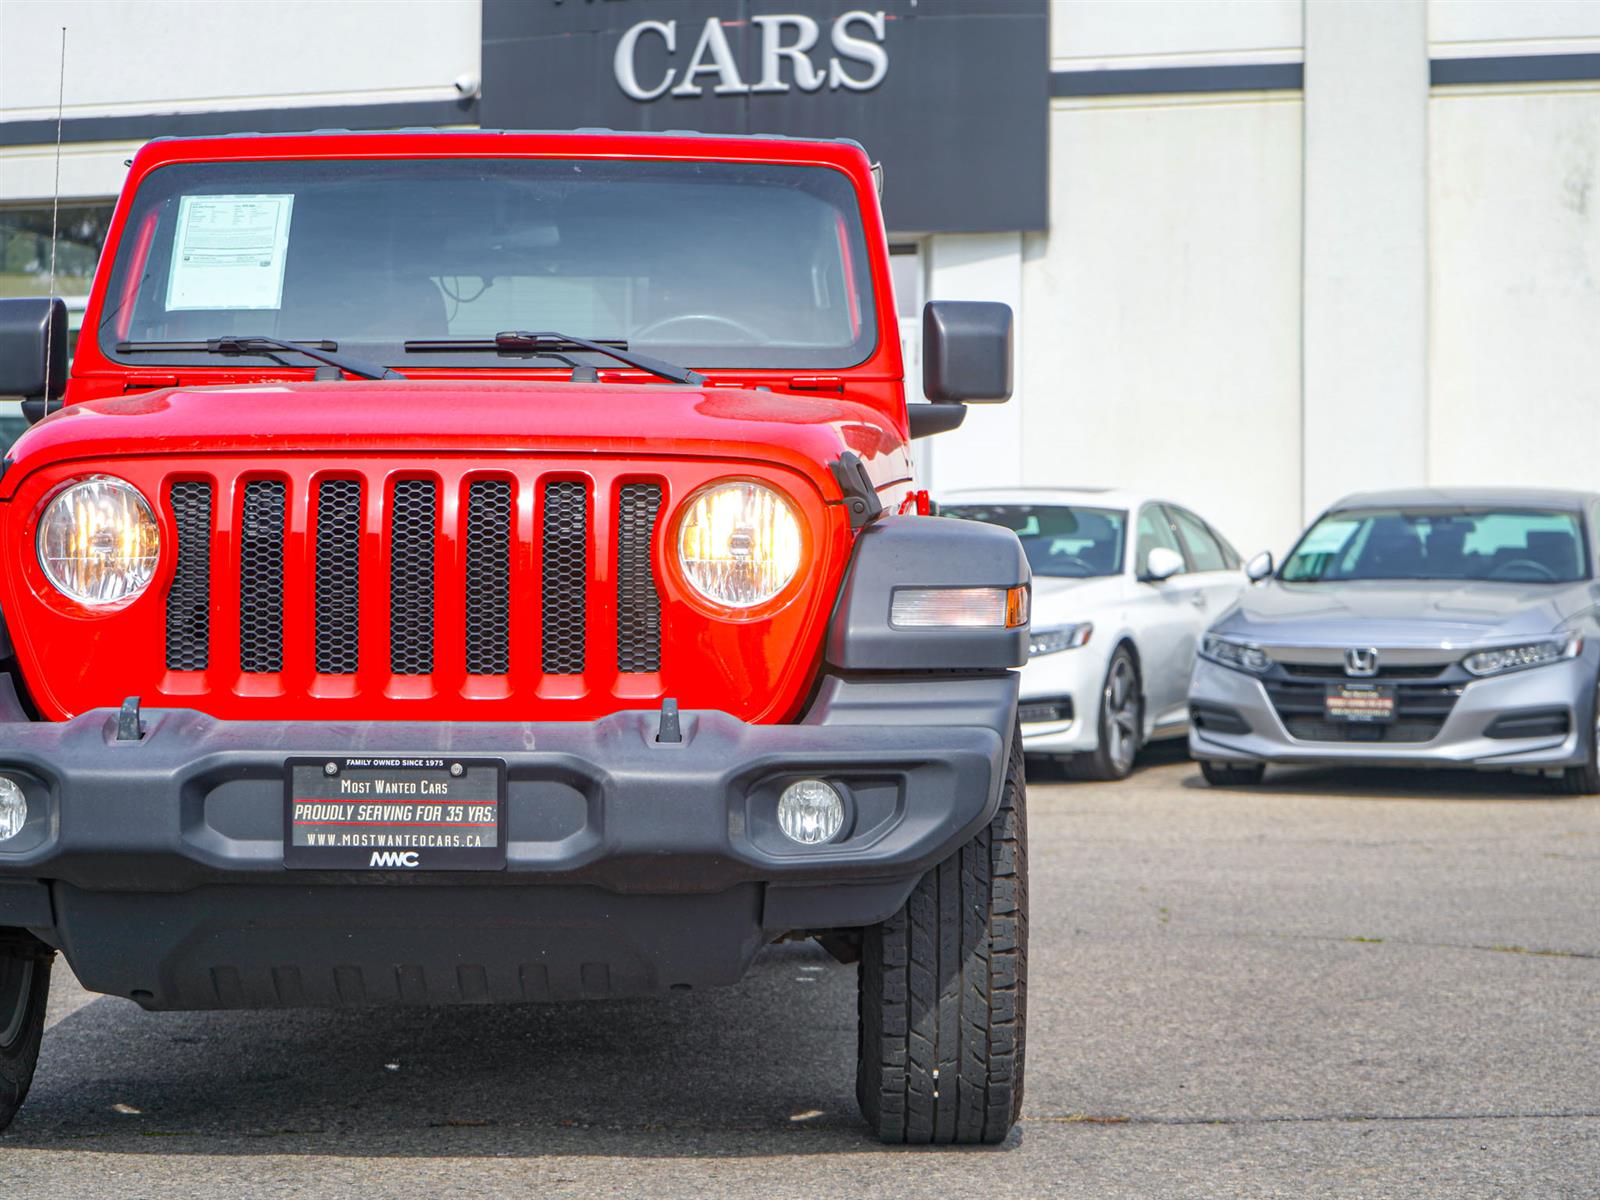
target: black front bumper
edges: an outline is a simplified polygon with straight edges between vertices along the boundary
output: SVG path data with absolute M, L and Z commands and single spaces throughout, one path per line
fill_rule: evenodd
M 116 712 L 102 709 L 61 724 L 27 722 L 9 689 L 0 688 L 0 771 L 25 785 L 31 816 L 22 834 L 0 844 L 0 927 L 24 927 L 63 950 L 84 985 L 158 1008 L 268 1007 L 350 1003 L 511 1001 L 626 994 L 736 981 L 760 945 L 783 932 L 868 926 L 894 913 L 922 873 L 975 835 L 997 808 L 1018 694 L 1015 672 L 963 677 L 827 677 L 801 724 L 758 727 L 716 712 L 683 713 L 681 743 L 659 742 L 657 714 L 632 711 L 585 724 L 221 722 L 191 710 L 148 710 L 138 740 L 118 741 Z M 507 763 L 506 868 L 503 872 L 291 871 L 283 866 L 284 762 L 290 758 L 426 754 L 494 757 Z M 842 784 L 849 810 L 840 840 L 811 849 L 788 842 L 775 826 L 776 797 L 785 781 L 813 775 Z

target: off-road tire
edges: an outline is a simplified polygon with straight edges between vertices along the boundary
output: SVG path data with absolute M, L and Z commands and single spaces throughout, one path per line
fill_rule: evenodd
M 43 1030 L 53 953 L 32 939 L 19 942 L 0 930 L 0 1132 L 7 1128 L 27 1096 L 37 1062 Z
M 1203 760 L 1199 764 L 1202 776 L 1207 784 L 1214 787 L 1237 787 L 1258 785 L 1264 780 L 1265 764 L 1234 764 Z
M 1023 1100 L 1027 937 L 1027 874 L 1025 788 L 1020 729 L 1014 732 L 999 808 L 988 826 L 950 858 L 924 875 L 901 910 L 886 922 L 865 930 L 859 971 L 859 1029 L 857 1095 L 862 1114 L 881 1141 L 899 1144 L 973 1144 L 1002 1142 L 1017 1121 Z

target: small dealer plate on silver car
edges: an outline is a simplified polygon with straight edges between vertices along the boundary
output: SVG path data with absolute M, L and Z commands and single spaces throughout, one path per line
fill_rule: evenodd
M 331 870 L 496 870 L 505 868 L 504 822 L 505 769 L 502 761 L 441 757 L 300 758 L 287 761 L 284 860 L 285 867 Z
M 1330 720 L 1354 723 L 1375 724 L 1391 722 L 1395 716 L 1395 688 L 1388 686 L 1369 684 L 1341 684 L 1327 686 L 1325 697 L 1325 715 Z

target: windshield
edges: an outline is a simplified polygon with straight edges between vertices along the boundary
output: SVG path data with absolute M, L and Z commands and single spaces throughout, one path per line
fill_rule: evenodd
M 1018 504 L 1014 505 L 942 505 L 940 515 L 995 524 L 1013 530 L 1021 542 L 1033 573 L 1039 576 L 1084 578 L 1116 575 L 1122 573 L 1127 513 L 1122 510 L 1086 507 Z
M 1293 582 L 1356 580 L 1476 580 L 1533 583 L 1567 583 L 1587 578 L 1588 564 L 1580 518 L 1575 512 L 1513 509 L 1421 509 L 1374 508 L 1338 511 L 1323 516 L 1303 537 L 1282 568 L 1280 579 Z
M 217 364 L 215 358 L 179 350 L 119 356 L 118 342 L 202 341 L 231 334 L 324 341 L 394 366 L 553 366 L 550 360 L 499 358 L 492 352 L 407 353 L 406 339 L 490 338 L 505 330 L 552 330 L 591 340 L 625 339 L 629 348 L 695 367 L 841 368 L 862 362 L 876 346 L 875 313 L 856 195 L 848 176 L 831 168 L 694 162 L 433 159 L 174 164 L 154 171 L 141 185 L 122 234 L 98 333 L 101 350 L 120 362 Z

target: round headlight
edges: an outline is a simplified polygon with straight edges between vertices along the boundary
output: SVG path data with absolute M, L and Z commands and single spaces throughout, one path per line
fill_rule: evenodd
M 802 548 L 801 527 L 790 502 L 774 489 L 750 481 L 733 481 L 707 487 L 690 498 L 679 523 L 678 550 L 684 575 L 697 592 L 718 605 L 743 609 L 760 604 L 779 594 L 795 576 L 800 564 Z
M 38 523 L 37 558 L 49 582 L 64 595 L 87 606 L 113 606 L 133 599 L 148 586 L 155 573 L 159 548 L 159 530 L 148 503 L 135 487 L 119 479 L 104 475 L 83 478 L 62 489 L 49 501 Z

